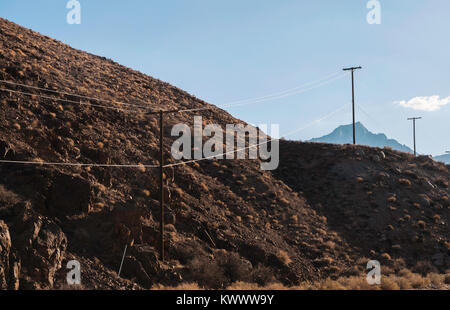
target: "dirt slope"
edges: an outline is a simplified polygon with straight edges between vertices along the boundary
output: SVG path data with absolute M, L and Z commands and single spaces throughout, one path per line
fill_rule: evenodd
M 448 225 L 449 169 L 426 158 L 415 159 L 408 155 L 386 150 L 281 141 L 281 167 L 275 172 L 261 171 L 259 160 L 224 160 L 206 161 L 167 169 L 165 179 L 167 187 L 167 262 L 158 260 L 159 207 L 158 198 L 158 169 L 150 169 L 0 164 L 0 288 L 65 288 L 66 262 L 76 257 L 81 263 L 84 288 L 128 289 L 150 287 L 157 283 L 171 285 L 186 282 L 196 282 L 205 287 L 221 288 L 239 280 L 263 284 L 277 280 L 287 285 L 362 272 L 367 258 L 384 260 L 386 264 L 414 268 L 420 260 L 422 269 L 445 271 L 448 266 L 449 234 Z M 158 118 L 144 113 L 143 109 L 53 93 L 0 83 L 2 88 L 36 94 L 44 94 L 50 98 L 0 91 L 0 160 L 117 164 L 158 164 Z M 58 91 L 156 108 L 199 108 L 208 104 L 170 85 L 108 60 L 78 50 L 0 18 L 0 77 L 5 80 Z M 243 123 L 224 111 L 215 108 L 197 114 L 203 116 L 204 123 L 230 124 Z M 174 162 L 170 155 L 170 126 L 181 122 L 193 125 L 193 114 L 176 114 L 167 119 L 165 155 L 168 163 Z M 116 278 L 125 244 L 129 245 L 121 279 Z M 99 105 L 132 110 L 105 109 Z M 75 101 L 70 104 L 57 99 Z

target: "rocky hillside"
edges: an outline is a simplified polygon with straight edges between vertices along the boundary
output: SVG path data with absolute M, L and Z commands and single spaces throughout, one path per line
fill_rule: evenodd
M 237 281 L 265 284 L 278 281 L 288 286 L 302 282 L 359 274 L 364 271 L 368 259 L 378 259 L 395 271 L 399 268 L 444 272 L 449 266 L 449 168 L 432 160 L 385 149 L 281 141 L 280 169 L 272 172 L 260 170 L 260 162 L 256 160 L 210 160 L 166 169 L 165 176 L 167 204 L 166 220 L 167 259 L 163 263 L 158 256 L 159 223 L 158 170 L 144 167 L 158 163 L 158 117 L 144 113 L 146 108 L 201 108 L 208 104 L 170 85 L 106 59 L 83 52 L 0 18 L 0 79 L 59 92 L 58 93 L 0 82 L 0 160 L 60 163 L 109 164 L 143 164 L 136 168 L 85 166 L 0 164 L 0 287 L 12 289 L 65 288 L 66 262 L 75 258 L 81 262 L 83 288 L 112 289 L 130 289 L 149 288 L 156 284 L 175 286 L 180 283 L 195 282 L 206 288 L 223 288 Z M 167 118 L 165 154 L 168 163 L 175 162 L 170 156 L 171 126 L 178 123 L 193 124 L 193 114 L 175 114 Z M 224 111 L 211 106 L 212 110 L 199 112 L 205 123 L 230 124 L 243 123 Z M 120 279 L 117 275 L 125 244 L 128 248 Z M 61 94 L 61 92 L 86 96 L 97 100 Z

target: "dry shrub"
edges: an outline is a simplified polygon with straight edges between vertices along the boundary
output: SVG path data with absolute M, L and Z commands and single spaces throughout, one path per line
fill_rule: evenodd
M 250 277 L 252 281 L 252 282 L 256 283 L 261 286 L 265 286 L 270 283 L 274 282 L 275 278 L 274 274 L 272 269 L 266 266 L 262 265 L 258 265 L 258 266 L 252 269 Z
M 208 258 L 201 256 L 193 258 L 188 264 L 187 267 L 190 272 L 190 276 L 191 280 L 197 282 L 199 286 L 207 288 L 211 288 L 216 289 L 222 288 L 224 281 L 224 275 L 222 271 L 217 264 L 211 261 Z
M 298 223 L 298 215 L 292 215 L 291 217 L 291 221 L 294 223 Z
M 221 254 L 217 256 L 217 262 L 220 267 L 223 271 L 224 275 L 228 278 L 228 282 L 231 283 L 238 281 L 242 281 L 249 280 L 250 271 L 251 265 L 249 262 L 245 261 L 236 253 L 226 253 L 220 252 Z
M 432 273 L 427 276 L 428 280 L 429 278 L 430 283 L 436 287 L 440 287 L 445 284 L 446 276 L 447 275 L 443 274 Z
M 333 259 L 330 257 L 322 257 L 324 258 L 317 259 L 313 261 L 313 264 L 318 267 L 330 266 L 333 262 Z
M 200 185 L 203 190 L 207 192 L 209 192 L 209 188 L 208 187 L 205 183 L 201 183 Z
M 289 265 L 292 261 L 289 256 L 285 251 L 281 250 L 280 250 L 278 254 L 278 258 L 282 261 L 285 266 Z
M 448 285 L 450 285 L 450 273 L 447 273 L 445 276 L 444 283 Z
M 142 172 L 146 172 L 146 168 L 143 164 L 139 163 L 138 166 L 138 170 Z
M 345 290 L 346 288 L 346 287 L 337 281 L 331 280 L 332 279 L 327 279 L 324 281 L 319 283 L 319 284 L 317 287 L 318 290 Z
M 443 179 L 438 179 L 437 181 L 436 179 L 436 184 L 440 187 L 444 188 L 448 188 L 449 186 L 449 185 L 448 181 L 447 181 Z
M 337 282 L 346 289 L 353 290 L 368 290 L 377 288 L 376 286 L 372 286 L 368 284 L 366 278 L 363 276 L 352 276 L 354 277 L 342 278 L 337 279 Z
M 422 277 L 421 275 L 414 273 L 407 269 L 402 269 L 399 273 L 397 277 L 406 281 L 411 287 L 416 289 L 421 288 L 428 284 L 430 282 L 426 280 L 428 279 Z M 397 276 L 392 276 L 395 277 Z
M 420 274 L 424 276 L 430 273 L 437 273 L 437 269 L 436 268 L 431 262 L 427 261 L 420 261 L 416 263 L 416 264 L 412 269 L 412 271 Z
M 398 278 L 397 281 L 396 281 L 399 286 L 401 290 L 409 290 L 413 288 L 413 287 L 408 279 L 404 278 Z
M 94 204 L 94 207 L 98 209 L 103 209 L 105 206 L 105 204 L 101 202 L 98 202 Z
M 334 249 L 336 247 L 336 243 L 332 241 L 328 241 L 324 243 L 327 248 Z
M 241 282 L 238 282 L 234 283 L 228 287 L 227 286 L 227 290 L 288 290 L 291 289 L 286 287 L 280 283 L 271 283 L 263 287 L 256 285 L 258 284 L 251 283 Z
M 159 284 L 155 285 L 150 289 L 152 290 L 201 290 L 201 289 L 197 283 L 184 283 L 174 287 L 164 286 Z
M 384 260 L 389 261 L 391 260 L 391 256 L 387 253 L 382 253 L 381 256 Z
M 386 290 L 399 290 L 400 288 L 400 286 L 390 277 L 383 277 L 381 283 L 381 289 Z
M 301 283 L 300 285 L 292 287 L 286 287 L 279 283 L 272 283 L 263 287 L 254 284 L 242 283 L 243 282 L 236 283 L 229 287 L 229 289 L 240 289 L 257 290 L 255 289 L 274 290 L 352 290 L 394 290 L 425 289 L 429 288 L 430 284 L 439 289 L 446 288 L 446 281 L 450 283 L 450 274 L 445 275 L 441 274 L 432 273 L 424 277 L 418 274 L 413 273 L 409 270 L 403 269 L 396 275 L 382 276 L 381 283 L 380 285 L 371 285 L 367 283 L 365 275 L 357 276 L 343 277 L 333 280 L 329 278 L 321 281 L 312 283 L 308 282 Z
M 409 187 L 411 187 L 412 184 L 410 180 L 404 178 L 400 178 L 402 179 L 399 179 L 399 184 Z
M 394 195 L 393 195 L 389 197 L 388 196 L 387 201 L 391 203 L 395 203 L 397 200 L 396 196 Z
M 8 190 L 2 185 L 0 185 L 0 204 L 8 205 L 7 204 L 13 205 L 19 202 L 20 200 L 18 196 L 15 193 Z
M 257 290 L 262 288 L 257 284 L 253 283 L 248 283 L 240 281 L 238 282 L 236 282 L 231 285 L 227 287 L 227 290 Z
M 215 254 L 216 258 L 212 260 L 207 257 L 196 257 L 188 263 L 188 270 L 190 270 L 190 278 L 203 287 L 217 289 L 222 289 L 236 282 L 243 281 L 249 282 L 250 278 L 249 276 L 251 272 L 251 264 L 243 259 L 236 253 L 232 253 L 219 251 Z
M 420 220 L 417 222 L 417 226 L 422 229 L 425 229 L 426 227 L 426 223 L 424 221 Z

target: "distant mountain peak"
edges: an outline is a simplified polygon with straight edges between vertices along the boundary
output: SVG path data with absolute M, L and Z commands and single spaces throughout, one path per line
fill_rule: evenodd
M 436 156 L 433 158 L 437 161 L 442 162 L 448 165 L 450 165 L 450 154 L 443 154 L 445 155 Z
M 370 146 L 375 147 L 390 147 L 395 150 L 410 153 L 414 153 L 411 149 L 405 145 L 400 144 L 399 142 L 393 139 L 389 139 L 384 133 L 380 133 L 376 134 L 369 131 L 360 121 L 355 124 L 356 138 L 357 144 Z M 310 142 L 319 142 L 335 144 L 349 144 L 353 143 L 353 124 L 347 125 L 342 125 L 338 127 L 331 133 L 322 137 L 311 139 Z

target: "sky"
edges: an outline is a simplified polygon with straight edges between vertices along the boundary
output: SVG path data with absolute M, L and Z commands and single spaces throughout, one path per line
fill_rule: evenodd
M 333 0 L 138 0 L 129 1 L 109 0 L 78 0 L 81 5 L 81 24 L 67 24 L 67 14 L 71 11 L 65 7 L 69 0 L 13 1 L 1 0 L 0 5 L 0 16 L 21 25 L 64 42 L 75 48 L 112 59 L 122 64 L 172 84 L 212 104 L 223 107 L 234 116 L 251 124 L 279 124 L 281 136 L 291 139 L 306 140 L 327 134 L 340 125 L 351 124 L 351 76 L 341 70 L 348 66 L 363 66 L 362 70 L 355 72 L 356 118 L 375 134 L 381 132 L 412 148 L 412 126 L 407 117 L 424 117 L 417 124 L 417 145 L 419 153 L 438 155 L 450 150 L 450 17 L 450 0 L 380 0 L 381 24 L 369 24 L 366 17 L 373 9 L 367 8 L 368 0 L 337 1 Z M 234 102 L 241 100 L 264 97 L 273 94 L 281 94 L 256 103 L 242 105 Z M 332 80 L 322 80 L 325 76 Z M 282 92 L 289 89 L 297 91 Z

